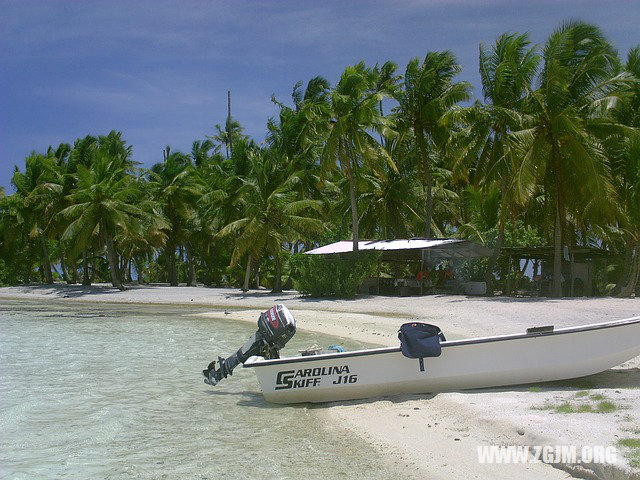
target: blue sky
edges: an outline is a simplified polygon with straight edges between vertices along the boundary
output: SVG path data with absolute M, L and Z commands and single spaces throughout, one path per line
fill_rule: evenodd
M 478 44 L 489 44 L 505 31 L 530 32 L 533 41 L 540 44 L 565 19 L 580 19 L 598 24 L 624 57 L 629 48 L 639 43 L 640 1 L 484 1 L 458 0 L 365 2 L 361 1 L 200 2 L 192 1 L 0 1 L 0 185 L 8 187 L 15 163 L 22 167 L 24 157 L 32 150 L 45 151 L 49 144 L 69 143 L 86 134 L 105 134 L 112 129 L 120 130 L 133 149 L 134 159 L 148 166 L 161 160 L 164 145 L 189 152 L 192 141 L 214 133 L 214 124 L 225 122 L 227 89 L 232 90 L 232 114 L 258 142 L 264 140 L 266 120 L 278 112 L 269 97 L 288 100 L 293 84 L 320 74 L 334 83 L 345 66 L 363 60 L 369 64 L 393 60 L 403 71 L 408 60 L 432 50 L 452 49 L 464 69 L 460 78 L 472 82 L 475 95 L 480 95 L 478 68 Z

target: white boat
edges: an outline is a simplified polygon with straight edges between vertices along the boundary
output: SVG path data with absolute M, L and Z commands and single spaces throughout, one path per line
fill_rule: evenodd
M 320 402 L 357 399 L 396 394 L 420 394 L 551 381 L 581 377 L 601 372 L 640 355 L 640 316 L 628 319 L 568 328 L 555 329 L 548 327 L 528 329 L 526 333 L 441 342 L 441 356 L 424 358 L 424 371 L 420 370 L 419 359 L 406 358 L 399 347 L 372 349 L 287 358 L 265 359 L 255 355 L 245 360 L 243 367 L 254 368 L 266 401 L 277 403 Z

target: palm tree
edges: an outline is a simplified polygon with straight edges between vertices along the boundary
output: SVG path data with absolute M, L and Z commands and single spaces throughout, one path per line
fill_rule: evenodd
M 297 236 L 321 231 L 323 223 L 318 217 L 323 203 L 317 200 L 296 200 L 291 187 L 296 182 L 296 175 L 284 176 L 280 157 L 274 152 L 264 151 L 250 155 L 252 168 L 250 176 L 241 178 L 242 185 L 238 191 L 237 201 L 240 211 L 240 218 L 226 225 L 219 233 L 219 237 L 235 236 L 235 244 L 232 257 L 232 264 L 236 263 L 246 254 L 257 259 L 265 252 L 274 258 L 276 273 L 273 292 L 282 292 L 280 255 L 284 243 Z M 248 267 L 243 289 L 248 290 Z
M 275 95 L 272 95 L 271 100 L 274 104 L 278 105 L 282 110 L 292 110 L 296 112 L 302 111 L 305 105 L 305 104 L 326 102 L 328 92 L 330 88 L 330 83 L 323 76 L 317 76 L 309 80 L 304 90 L 302 89 L 303 85 L 302 81 L 297 81 L 292 90 L 291 97 L 295 107 L 292 109 L 276 99 Z
M 219 124 L 215 124 L 216 134 L 212 136 L 208 136 L 209 139 L 214 141 L 221 145 L 225 145 L 226 158 L 230 158 L 232 151 L 231 146 L 237 142 L 240 139 L 244 137 L 243 133 L 243 129 L 240 123 L 231 117 L 227 117 L 224 128 Z
M 376 73 L 362 62 L 354 66 L 346 67 L 338 83 L 330 94 L 330 117 L 328 121 L 328 132 L 323 153 L 324 164 L 331 170 L 338 166 L 342 174 L 348 178 L 352 220 L 352 229 L 353 251 L 358 252 L 359 237 L 356 180 L 361 164 L 375 164 L 383 158 L 392 168 L 396 168 L 388 154 L 372 136 L 371 131 L 384 132 L 389 129 L 389 121 L 380 114 L 379 103 L 391 90 L 391 85 L 387 83 L 378 83 Z
M 490 189 L 492 185 L 498 185 L 501 196 L 499 212 L 498 233 L 493 251 L 486 272 L 487 295 L 492 295 L 495 265 L 503 243 L 506 220 L 509 206 L 512 202 L 513 192 L 509 187 L 513 178 L 514 160 L 511 154 L 509 133 L 520 128 L 523 122 L 522 110 L 524 101 L 531 88 L 531 84 L 537 71 L 539 60 L 535 48 L 531 48 L 528 34 L 505 33 L 497 39 L 493 47 L 488 51 L 482 43 L 480 47 L 480 71 L 485 103 L 466 109 L 468 128 L 468 135 L 463 136 L 463 142 L 468 143 L 466 149 L 473 153 L 469 156 L 475 167 L 474 183 L 477 188 L 481 186 Z
M 321 154 L 323 146 L 323 137 L 321 133 L 329 115 L 329 104 L 327 100 L 330 86 L 328 81 L 322 77 L 314 77 L 307 84 L 306 89 L 302 89 L 302 82 L 298 82 L 294 87 L 291 96 L 294 103 L 294 109 L 279 102 L 272 96 L 272 101 L 280 107 L 279 120 L 269 119 L 267 127 L 268 128 L 267 143 L 273 152 L 281 157 L 285 176 L 291 176 L 297 180 L 290 186 L 296 194 L 296 200 L 303 200 L 309 198 L 323 200 L 323 185 L 327 185 L 328 179 L 323 178 L 321 167 L 317 160 Z M 304 244 L 308 244 L 310 239 L 301 237 L 293 239 L 293 252 L 298 253 L 300 247 Z
M 214 282 L 213 274 L 217 251 L 216 236 L 221 228 L 235 218 L 236 208 L 233 204 L 233 194 L 238 187 L 234 176 L 229 169 L 229 161 L 224 161 L 221 157 L 218 161 L 210 161 L 202 164 L 196 169 L 202 190 L 202 194 L 195 204 L 196 211 L 195 218 L 198 222 L 197 234 L 201 257 L 204 261 L 208 273 L 205 281 L 210 284 Z
M 99 149 L 102 153 L 104 155 L 118 162 L 124 170 L 123 174 L 129 173 L 129 170 L 137 164 L 132 159 L 132 146 L 126 144 L 126 142 L 122 137 L 122 133 L 113 129 L 106 135 L 102 135 L 98 137 Z
M 607 153 L 611 159 L 614 184 L 620 201 L 619 205 L 621 210 L 619 224 L 623 232 L 622 237 L 625 253 L 625 268 L 621 279 L 619 296 L 629 296 L 635 291 L 640 275 L 640 137 L 639 133 L 640 129 L 640 46 L 636 46 L 629 51 L 625 67 L 625 71 L 633 75 L 636 81 L 631 87 L 627 97 L 617 105 L 613 112 L 614 118 L 621 124 L 634 130 L 620 134 L 611 135 L 605 143 Z
M 97 137 L 89 135 L 82 138 L 79 138 L 75 141 L 72 149 L 69 155 L 68 160 L 70 167 L 74 172 L 78 165 L 82 165 L 88 168 L 92 165 L 97 149 L 99 145 Z
M 425 238 L 431 238 L 433 207 L 433 178 L 430 157 L 430 150 L 443 150 L 450 131 L 443 123 L 443 118 L 450 108 L 458 103 L 469 99 L 471 86 L 468 82 L 454 82 L 454 78 L 462 71 L 451 51 L 428 52 L 421 65 L 418 58 L 412 59 L 407 65 L 404 77 L 403 89 L 396 94 L 399 105 L 396 109 L 400 119 L 412 128 L 415 141 L 416 155 L 418 159 L 418 174 L 426 192 L 425 227 Z
M 421 186 L 415 175 L 415 163 L 411 157 L 413 152 L 411 134 L 409 130 L 399 128 L 398 134 L 390 138 L 382 136 L 382 144 L 398 169 L 394 169 L 382 164 L 373 170 L 364 171 L 361 177 L 363 185 L 358 201 L 360 216 L 359 222 L 363 232 L 370 238 L 390 239 L 411 237 L 414 225 L 422 221 L 423 213 L 420 208 L 421 193 Z M 342 205 L 340 210 L 344 211 L 346 206 Z
M 197 170 L 203 186 L 203 194 L 196 204 L 203 237 L 209 237 L 205 247 L 209 263 L 213 265 L 215 249 L 222 239 L 218 234 L 220 229 L 241 217 L 241 210 L 240 205 L 237 201 L 238 191 L 243 185 L 243 179 L 251 177 L 253 168 L 252 163 L 253 155 L 259 150 L 255 143 L 247 137 L 240 137 L 235 141 L 232 156 L 217 162 L 209 162 L 206 167 Z M 252 260 L 251 255 L 248 255 L 246 271 L 250 273 Z M 230 239 L 226 237 L 225 242 L 229 243 Z
M 616 129 L 617 124 L 608 118 L 622 91 L 632 78 L 628 73 L 615 74 L 619 62 L 615 51 L 597 27 L 581 22 L 564 23 L 548 38 L 543 51 L 544 64 L 539 87 L 530 97 L 531 115 L 526 129 L 514 133 L 520 163 L 515 173 L 515 180 L 521 199 L 529 198 L 539 182 L 543 185 L 547 202 L 554 219 L 554 269 L 552 291 L 553 296 L 562 296 L 562 278 L 561 267 L 564 229 L 568 211 L 582 211 L 587 203 L 594 203 L 600 212 L 611 208 L 609 201 L 615 194 L 610 179 L 609 164 L 599 139 Z
M 34 269 L 32 269 L 34 261 L 40 261 L 41 256 L 35 252 L 29 240 L 29 227 L 24 220 L 24 201 L 17 193 L 12 195 L 0 197 L 0 283 L 14 284 L 20 281 L 28 284 Z M 4 263 L 4 272 L 2 268 Z
M 209 152 L 212 150 L 217 153 L 218 147 L 214 148 L 214 143 L 208 139 L 203 141 L 194 141 L 192 145 L 191 157 L 194 164 L 197 168 L 203 165 L 209 161 Z
M 64 190 L 67 195 L 75 188 L 77 177 L 76 175 L 78 166 L 82 165 L 87 168 L 90 168 L 95 158 L 99 144 L 98 138 L 94 136 L 88 135 L 82 138 L 78 138 L 74 143 L 73 148 L 69 154 L 67 170 L 67 174 L 65 178 L 65 186 Z M 82 249 L 82 265 L 83 275 L 82 284 L 88 287 L 91 283 L 89 269 L 89 258 L 91 254 L 91 242 L 88 242 L 84 249 Z M 71 269 L 75 272 L 75 267 Z
M 178 286 L 178 277 L 175 258 L 176 250 L 185 240 L 187 223 L 189 219 L 195 212 L 196 201 L 202 193 L 199 180 L 188 155 L 178 152 L 171 152 L 169 147 L 166 148 L 167 155 L 164 162 L 155 164 L 149 173 L 149 178 L 154 194 L 154 199 L 158 202 L 171 227 L 167 232 L 167 240 L 165 249 L 167 261 L 167 267 L 169 283 L 173 286 Z
M 48 146 L 47 156 L 54 157 L 59 165 L 65 163 L 69 156 L 72 149 L 71 145 L 66 143 L 62 143 L 54 150 L 52 146 Z
M 155 250 L 163 247 L 167 239 L 166 232 L 170 230 L 171 226 L 161 212 L 159 204 L 153 199 L 153 186 L 142 177 L 132 180 L 140 201 L 137 206 L 145 213 L 140 219 L 139 228 L 134 229 L 120 230 L 116 238 L 124 257 L 129 265 L 133 264 L 137 273 L 137 280 L 139 284 L 143 284 L 147 264 L 151 259 Z
M 291 95 L 295 108 L 291 108 L 280 102 L 273 95 L 271 99 L 273 103 L 280 107 L 278 122 L 271 118 L 268 121 L 267 126 L 268 132 L 266 141 L 271 148 L 275 148 L 289 159 L 289 163 L 294 162 L 298 159 L 307 159 L 311 156 L 315 158 L 312 152 L 314 147 L 318 146 L 322 140 L 322 129 L 326 124 L 326 119 L 330 116 L 329 105 L 327 98 L 330 86 L 328 81 L 322 77 L 318 76 L 311 79 L 303 92 L 301 80 L 295 84 Z
M 71 190 L 73 177 L 69 160 L 72 149 L 71 145 L 62 142 L 55 150 L 49 145 L 47 156 L 54 158 L 56 163 L 54 173 L 58 184 L 62 184 L 62 189 L 57 189 L 55 193 L 57 198 L 51 199 L 56 205 L 56 213 L 62 210 L 66 205 L 65 199 Z M 77 276 L 75 269 L 75 262 L 71 260 L 71 275 L 69 275 L 67 264 L 67 257 L 64 245 L 60 238 L 66 226 L 64 222 L 59 221 L 59 216 L 55 215 L 52 219 L 50 230 L 51 237 L 56 239 L 58 245 L 60 260 L 60 268 L 63 279 L 67 284 L 72 284 Z
M 118 134 L 101 137 L 101 144 L 90 167 L 78 164 L 76 176 L 76 187 L 68 197 L 71 205 L 60 212 L 61 216 L 70 222 L 62 237 L 63 241 L 72 242 L 74 251 L 83 251 L 96 233 L 100 239 L 100 243 L 106 247 L 113 287 L 125 290 L 120 278 L 116 251 L 114 247 L 114 237 L 119 234 L 137 230 L 146 213 L 137 206 L 141 203 L 140 193 L 130 173 L 131 163 L 129 158 L 130 148 L 125 146 Z
M 23 203 L 22 220 L 28 225 L 30 238 L 40 238 L 43 257 L 44 276 L 46 283 L 53 284 L 52 267 L 47 241 L 50 234 L 52 221 L 60 208 L 60 195 L 63 189 L 63 181 L 58 171 L 55 157 L 47 156 L 33 152 L 25 161 L 25 173 L 20 172 L 17 167 L 11 181 L 12 185 L 16 188 L 16 193 Z

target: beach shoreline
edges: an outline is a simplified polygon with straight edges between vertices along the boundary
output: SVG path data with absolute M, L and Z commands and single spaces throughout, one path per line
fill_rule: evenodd
M 548 465 L 539 463 L 490 465 L 477 463 L 477 445 L 614 445 L 623 438 L 640 436 L 640 360 L 639 356 L 621 366 L 589 378 L 590 383 L 564 382 L 560 385 L 523 386 L 463 392 L 394 397 L 329 404 L 313 408 L 321 418 L 365 439 L 390 462 L 398 467 L 414 469 L 426 478 L 456 478 L 464 475 L 478 478 L 566 478 L 568 471 L 574 475 L 590 474 L 600 478 L 638 478 L 638 470 L 633 471 L 622 457 L 615 465 Z M 352 300 L 309 299 L 291 291 L 275 295 L 263 290 L 244 293 L 234 289 L 198 287 L 134 286 L 121 293 L 107 285 L 86 287 L 58 284 L 0 288 L 0 299 L 75 302 L 194 306 L 198 311 L 190 314 L 255 323 L 259 313 L 275 303 L 284 303 L 292 310 L 301 329 L 355 340 L 372 345 L 393 346 L 398 344 L 396 333 L 399 326 L 410 319 L 437 324 L 451 339 L 523 332 L 528 327 L 552 324 L 559 327 L 588 324 L 640 315 L 640 299 L 589 298 L 583 299 L 492 298 L 455 296 L 387 297 L 362 296 Z M 570 403 L 597 403 L 592 397 L 609 401 L 616 408 L 608 413 L 561 413 L 554 406 Z M 623 449 L 619 449 L 618 456 L 624 457 Z

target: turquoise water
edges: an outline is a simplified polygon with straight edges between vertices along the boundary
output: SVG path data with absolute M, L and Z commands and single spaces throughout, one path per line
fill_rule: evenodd
M 190 316 L 200 310 L 184 307 L 145 307 L 101 304 L 96 306 L 4 301 L 0 307 L 0 479 L 92 478 L 97 479 L 238 479 L 393 478 L 370 445 L 335 426 L 324 426 L 313 411 L 318 407 L 272 405 L 263 401 L 253 371 L 240 368 L 215 389 L 202 383 L 201 370 L 219 354 L 226 356 L 239 348 L 256 328 L 252 324 Z M 337 342 L 335 338 L 298 332 L 285 351 L 291 353 L 314 342 L 324 346 Z M 359 347 L 355 342 L 344 346 Z

